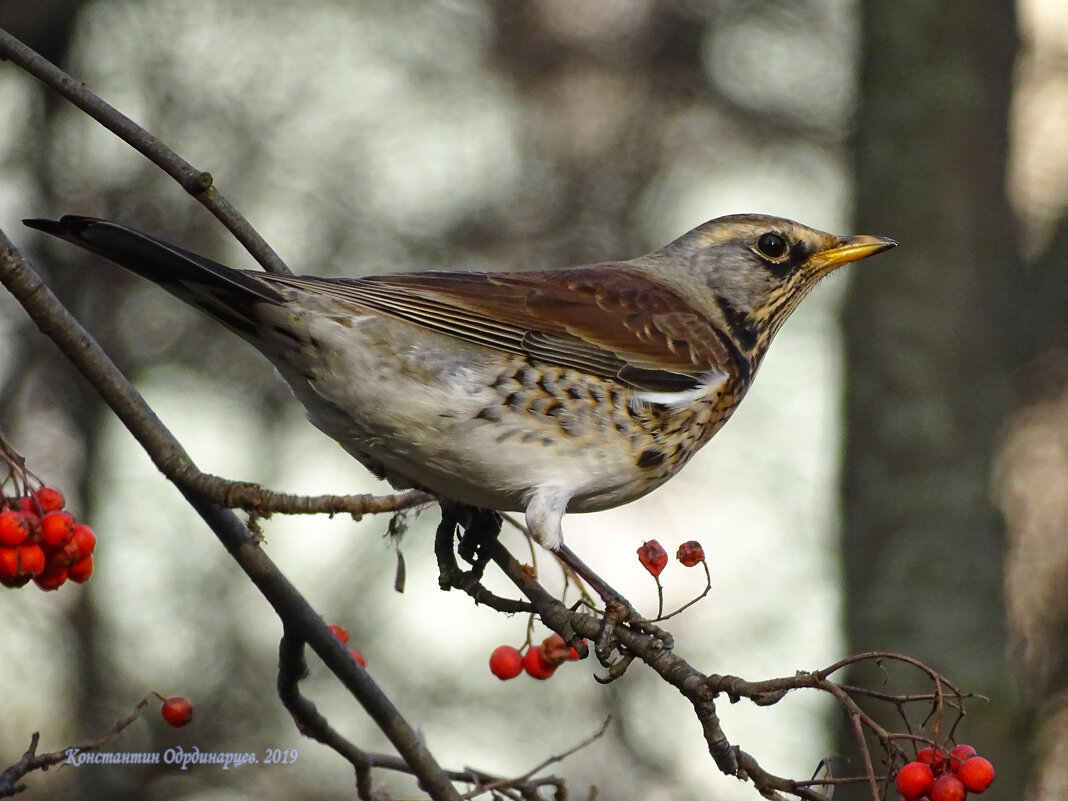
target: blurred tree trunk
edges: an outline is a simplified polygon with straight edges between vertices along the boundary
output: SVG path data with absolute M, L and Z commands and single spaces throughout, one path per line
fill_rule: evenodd
M 1002 588 L 1003 524 L 990 499 L 990 471 L 1000 432 L 1009 411 L 1011 375 L 1028 351 L 1026 288 L 1013 217 L 1004 191 L 1016 32 L 1014 2 L 1001 0 L 985 4 L 981 16 L 967 0 L 933 4 L 920 0 L 870 0 L 862 5 L 863 54 L 856 150 L 857 230 L 893 236 L 903 244 L 885 263 L 857 269 L 845 312 L 847 348 L 846 431 L 843 471 L 843 541 L 846 634 L 852 651 L 889 648 L 921 659 L 969 691 L 988 696 L 991 701 L 972 700 L 960 738 L 991 758 L 1000 773 L 990 798 L 1017 798 L 1024 779 L 1026 754 L 1020 734 L 1029 719 L 1008 682 L 1005 613 Z M 849 733 L 842 733 L 839 750 L 853 753 Z
M 1034 303 L 1025 319 L 1031 326 L 1032 357 L 1020 372 L 1023 403 L 1011 422 L 997 462 L 996 494 L 1007 521 L 1006 596 L 1012 657 L 1019 684 L 1038 707 L 1030 744 L 1035 761 L 1026 797 L 1043 800 L 1068 798 L 1068 585 L 1064 580 L 1068 573 L 1068 315 L 1064 314 L 1068 301 L 1068 221 L 1062 217 L 1059 230 L 1045 253 L 1034 259 L 1029 272 Z

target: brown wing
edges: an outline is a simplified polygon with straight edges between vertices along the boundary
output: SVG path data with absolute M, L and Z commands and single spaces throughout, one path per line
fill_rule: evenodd
M 732 366 L 730 354 L 713 327 L 678 294 L 623 265 L 609 264 L 549 271 L 513 273 L 468 273 L 426 272 L 351 279 L 327 279 L 264 275 L 269 282 L 297 286 L 356 303 L 459 338 L 614 379 L 651 391 L 669 392 L 693 389 L 709 371 L 728 372 Z

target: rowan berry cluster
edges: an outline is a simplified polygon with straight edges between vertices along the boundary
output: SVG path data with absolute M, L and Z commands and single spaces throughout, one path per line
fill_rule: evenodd
M 42 487 L 17 497 L 0 497 L 0 586 L 21 587 L 31 580 L 43 590 L 55 590 L 69 579 L 77 583 L 86 582 L 93 572 L 93 553 L 97 539 L 89 527 L 76 521 L 74 517 L 64 510 L 65 500 L 59 491 L 50 487 Z
M 916 760 L 908 763 L 901 768 L 896 777 L 896 787 L 906 801 L 964 801 L 968 792 L 981 793 L 987 789 L 996 777 L 992 764 L 984 758 L 977 755 L 975 747 L 961 743 L 947 753 L 937 748 L 927 747 L 919 751 Z
M 516 677 L 524 671 L 534 679 L 542 680 L 549 679 L 562 662 L 578 660 L 579 656 L 576 650 L 567 644 L 559 634 L 553 633 L 538 646 L 531 645 L 524 653 L 509 645 L 501 645 L 492 652 L 489 661 L 490 671 L 501 680 L 508 680 Z

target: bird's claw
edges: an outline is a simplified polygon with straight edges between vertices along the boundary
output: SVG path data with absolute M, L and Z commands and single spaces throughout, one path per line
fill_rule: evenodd
M 594 675 L 594 678 L 598 683 L 606 685 L 623 676 L 634 658 L 632 654 L 625 654 L 607 666 L 607 674 L 603 676 Z

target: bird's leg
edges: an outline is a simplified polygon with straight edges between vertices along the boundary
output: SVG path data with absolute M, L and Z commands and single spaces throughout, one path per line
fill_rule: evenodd
M 608 607 L 612 606 L 621 607 L 633 616 L 637 615 L 630 603 L 580 559 L 563 541 L 562 520 L 571 497 L 570 491 L 557 487 L 546 486 L 533 493 L 528 501 L 525 515 L 529 534 L 535 541 L 548 550 L 556 554 L 560 561 L 599 595 Z
M 572 572 L 586 583 L 604 602 L 607 608 L 613 605 L 623 607 L 635 616 L 637 615 L 630 602 L 597 574 L 566 545 L 562 543 L 553 550 L 557 556 Z

